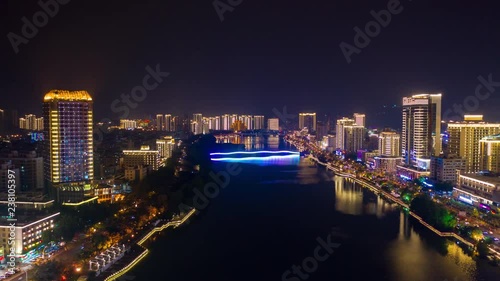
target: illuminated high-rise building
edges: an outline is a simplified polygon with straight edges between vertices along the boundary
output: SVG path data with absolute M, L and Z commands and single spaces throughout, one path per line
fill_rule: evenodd
M 215 119 L 214 130 L 221 130 L 221 120 L 220 116 L 216 116 Z
M 201 113 L 195 113 L 197 114 L 193 114 L 192 123 L 192 132 L 195 134 L 202 134 L 203 132 L 203 117 Z
M 500 134 L 489 136 L 482 138 L 479 142 L 480 157 L 479 166 L 480 171 L 488 171 L 496 173 L 500 173 Z
M 146 145 L 141 146 L 140 150 L 123 150 L 123 166 L 125 167 L 146 166 L 150 166 L 152 170 L 157 170 L 159 166 L 160 162 L 160 154 L 159 150 L 150 150 L 150 147 Z
M 342 118 L 337 120 L 336 129 L 336 148 L 342 149 L 342 150 L 346 148 L 345 139 L 345 127 L 348 126 L 353 126 L 355 125 L 355 121 L 356 120 L 345 117 Z
M 222 130 L 231 130 L 231 127 L 233 123 L 231 121 L 231 116 L 229 114 L 225 114 L 223 115 L 222 116 Z
M 156 140 L 156 144 L 159 155 L 162 158 L 168 158 L 172 156 L 172 152 L 174 148 L 175 144 L 175 140 L 171 137 L 167 137 L 165 138 Z
M 401 154 L 400 135 L 395 132 L 389 131 L 384 131 L 379 134 L 379 141 L 378 148 L 380 156 L 395 157 L 400 156 Z
M 273 131 L 278 131 L 279 129 L 279 118 L 269 118 L 268 121 L 268 130 Z
M 21 129 L 33 131 L 43 131 L 44 126 L 43 125 L 43 117 L 37 118 L 36 115 L 32 114 L 28 114 L 23 118 L 19 118 L 19 128 Z
M 265 128 L 264 117 L 263 115 L 255 115 L 254 117 L 253 115 L 254 124 L 253 129 L 256 130 L 261 130 Z
M 34 130 L 41 131 L 45 130 L 44 129 L 44 118 L 42 117 L 38 118 L 36 118 L 36 126 Z
M 419 161 L 426 161 L 430 163 L 430 156 L 439 156 L 442 150 L 441 127 L 441 94 L 421 94 L 403 98 L 402 121 L 402 155 L 405 165 L 415 167 L 419 166 Z
M 487 123 L 483 121 L 483 115 L 464 115 L 464 121 L 460 122 L 450 122 L 447 126 L 447 130 L 449 135 L 448 148 L 448 153 L 453 154 L 465 159 L 466 163 L 465 173 L 474 173 L 480 171 L 481 162 L 480 141 L 484 138 L 490 136 L 500 134 L 500 123 Z
M 173 131 L 172 126 L 172 115 L 170 114 L 165 114 L 164 117 L 164 130 L 168 132 L 172 132 Z
M 237 114 L 234 114 L 230 115 L 230 127 L 232 127 L 232 125 L 236 123 L 239 119 L 238 120 L 238 116 Z
M 44 97 L 43 107 L 45 136 L 48 140 L 45 145 L 44 166 L 45 178 L 49 186 L 49 191 L 53 191 L 52 195 L 60 202 L 80 202 L 94 195 L 90 183 L 94 176 L 93 149 L 93 104 L 92 99 L 88 92 L 84 91 L 50 90 Z
M 356 125 L 352 125 L 344 126 L 344 149 L 347 151 L 352 152 L 356 152 L 361 149 L 363 148 L 364 144 L 365 128 L 362 126 L 358 125 L 354 124 Z
M 353 119 L 354 119 L 356 125 L 364 127 L 366 127 L 366 118 L 365 114 L 358 113 L 354 113 L 353 115 Z
M 120 119 L 120 127 L 121 129 L 130 130 L 135 130 L 133 129 L 137 128 L 137 122 L 136 120 Z
M 173 116 L 171 120 L 171 123 L 170 128 L 172 132 L 177 132 L 182 130 L 182 121 L 180 117 L 178 116 Z
M 165 119 L 163 115 L 161 114 L 157 114 L 156 117 L 156 130 L 159 131 L 164 131 L 165 129 Z
M 311 132 L 316 131 L 316 113 L 299 113 L 299 130 L 306 128 Z
M 240 116 L 239 120 L 244 124 L 247 130 L 252 130 L 254 129 L 253 118 L 251 115 L 240 115 Z

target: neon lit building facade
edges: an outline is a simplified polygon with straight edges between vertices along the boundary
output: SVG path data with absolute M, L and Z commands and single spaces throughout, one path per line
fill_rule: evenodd
M 48 184 L 49 190 L 58 202 L 73 203 L 82 201 L 93 194 L 90 184 L 94 177 L 93 146 L 93 104 L 92 99 L 88 92 L 82 91 L 52 90 L 44 96 L 43 108 L 45 135 L 49 137 L 45 144 L 44 155 L 44 166 L 45 178 Z
M 454 154 L 466 160 L 466 173 L 474 173 L 481 170 L 482 155 L 480 151 L 480 141 L 484 138 L 490 136 L 500 134 L 500 124 L 485 123 L 482 115 L 464 115 L 464 121 L 453 123 L 449 122 L 447 128 L 449 135 L 448 150 L 450 154 Z
M 416 167 L 419 159 L 430 159 L 430 155 L 439 156 L 442 150 L 441 129 L 441 94 L 421 94 L 403 98 L 402 123 L 402 154 L 405 165 Z

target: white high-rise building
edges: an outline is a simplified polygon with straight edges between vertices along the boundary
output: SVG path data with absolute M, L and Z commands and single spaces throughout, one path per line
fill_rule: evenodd
M 231 125 L 234 123 L 231 123 L 231 116 L 229 114 L 225 114 L 223 115 L 222 116 L 222 130 L 229 131 L 227 130 L 231 130 Z
M 268 121 L 268 130 L 273 131 L 279 131 L 279 118 L 269 118 Z
M 365 114 L 358 113 L 354 113 L 353 115 L 353 119 L 354 119 L 356 125 L 366 127 L 365 121 L 366 123 L 366 118 Z
M 247 129 L 248 130 L 252 130 L 254 129 L 253 118 L 251 115 L 241 115 L 239 120 L 244 124 Z
M 337 120 L 336 129 L 336 144 L 337 142 L 336 148 L 343 149 L 345 149 L 346 145 L 345 144 L 345 129 L 344 131 L 345 126 L 351 126 L 355 125 L 355 123 L 354 119 L 350 119 L 350 118 L 345 117 Z
M 382 132 L 381 132 L 379 136 L 379 140 L 378 149 L 381 156 L 393 157 L 397 157 L 401 155 L 400 135 L 395 132 L 386 131 Z
M 203 117 L 201 113 L 195 113 L 197 114 L 193 114 L 192 123 L 192 132 L 195 134 L 202 134 L 203 132 Z
M 220 116 L 216 116 L 215 119 L 214 130 L 221 130 L 221 120 Z
M 157 149 L 161 158 L 167 158 L 171 157 L 173 149 L 175 145 L 175 140 L 171 137 L 167 137 L 165 138 L 156 140 Z
M 431 156 L 439 156 L 442 150 L 441 127 L 441 94 L 420 94 L 403 98 L 402 127 L 402 156 L 404 160 L 404 164 L 410 166 L 417 167 L 419 162 L 425 159 L 430 159 Z
M 254 117 L 253 115 L 254 123 L 254 130 L 260 130 L 264 129 L 264 116 L 262 115 L 255 115 Z
M 43 117 L 37 118 L 36 115 L 32 114 L 28 114 L 23 118 L 19 118 L 19 128 L 22 129 L 34 131 L 43 131 L 44 127 Z

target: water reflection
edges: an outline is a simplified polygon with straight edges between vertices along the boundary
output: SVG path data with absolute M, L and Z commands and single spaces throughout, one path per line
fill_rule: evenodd
M 385 217 L 388 212 L 395 211 L 396 205 L 386 201 L 357 184 L 352 180 L 337 176 L 334 177 L 335 195 L 335 202 L 336 210 L 346 214 L 355 215 L 360 215 L 364 214 L 377 216 L 379 218 Z
M 262 165 L 266 166 L 277 165 L 297 165 L 300 160 L 300 153 L 291 151 L 270 151 L 267 150 L 263 151 L 244 151 L 226 152 L 222 152 L 210 153 L 211 159 L 212 161 L 223 162 L 228 162 L 241 163 Z
M 280 146 L 281 142 L 279 136 L 242 136 L 238 134 L 227 134 L 223 135 L 215 135 L 217 143 L 222 143 L 245 144 L 245 151 L 253 151 L 266 149 L 267 150 L 278 150 Z
M 386 249 L 380 258 L 385 260 L 390 267 L 390 271 L 392 275 L 391 280 L 400 280 L 425 281 L 434 280 L 438 281 L 451 280 L 457 280 L 479 281 L 476 277 L 477 271 L 477 262 L 462 249 L 454 240 L 438 237 L 407 214 L 398 210 L 397 206 L 382 199 L 370 191 L 356 184 L 352 180 L 334 176 L 335 190 L 335 209 L 345 214 L 360 216 L 369 214 L 382 218 L 387 216 L 390 221 L 399 220 L 399 229 L 396 236 L 385 236 L 390 240 Z M 449 276 L 451 271 L 455 276 Z M 386 225 L 380 221 L 381 226 Z
M 433 280 L 468 280 L 472 281 L 476 280 L 475 273 L 477 270 L 476 261 L 464 252 L 464 250 L 453 241 L 445 238 L 438 237 L 423 227 L 417 222 L 412 221 L 406 213 L 400 213 L 400 227 L 399 234 L 396 240 L 390 243 L 386 252 L 386 259 L 391 261 L 394 280 L 430 280 L 428 276 L 434 276 Z M 440 269 L 455 267 L 454 276 L 448 276 Z

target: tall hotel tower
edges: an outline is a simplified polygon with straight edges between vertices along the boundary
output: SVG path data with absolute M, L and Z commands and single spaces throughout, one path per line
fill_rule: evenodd
M 88 92 L 84 91 L 50 90 L 44 97 L 43 107 L 44 125 L 44 132 L 47 139 L 45 146 L 44 165 L 45 177 L 50 194 L 60 203 L 79 203 L 93 196 L 93 191 L 90 183 L 94 176 L 93 167 L 93 120 L 92 99 Z
M 402 155 L 404 159 L 404 165 L 427 169 L 431 156 L 439 156 L 442 150 L 441 129 L 441 94 L 421 94 L 403 98 L 402 121 Z M 421 163 L 426 163 L 424 168 Z

